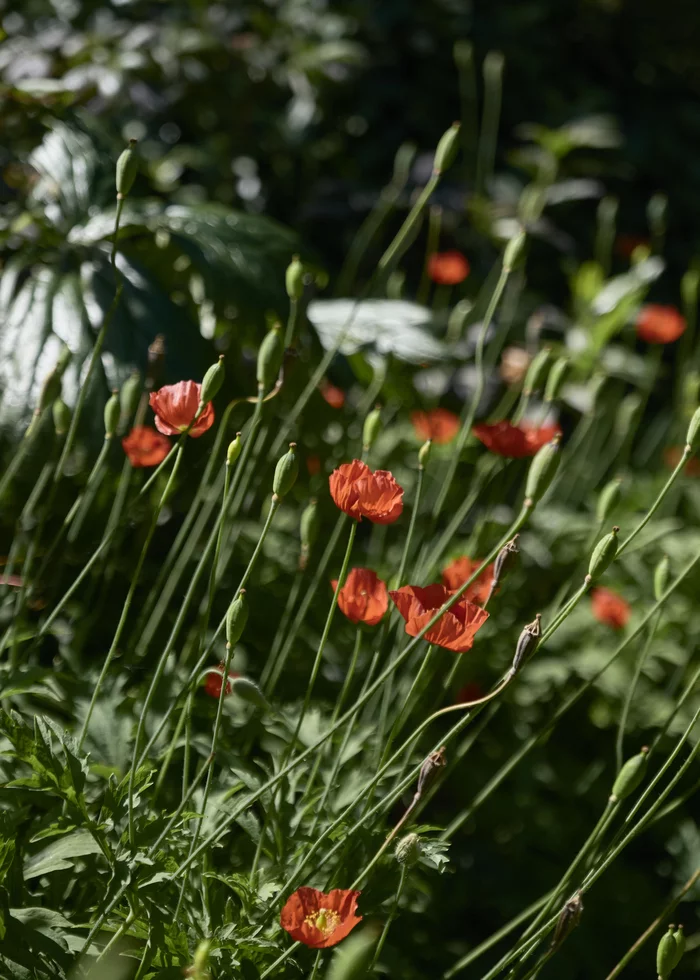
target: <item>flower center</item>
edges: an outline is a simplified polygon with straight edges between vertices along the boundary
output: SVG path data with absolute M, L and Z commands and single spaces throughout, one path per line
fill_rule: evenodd
M 305 923 L 316 928 L 320 931 L 327 937 L 336 929 L 340 921 L 340 917 L 338 913 L 333 910 L 321 908 L 318 911 L 309 915 L 305 919 Z

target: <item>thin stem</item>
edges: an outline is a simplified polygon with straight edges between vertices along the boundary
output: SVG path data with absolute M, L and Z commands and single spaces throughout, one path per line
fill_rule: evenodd
M 661 614 L 660 612 L 652 623 L 645 643 L 637 660 L 635 671 L 632 681 L 628 688 L 620 717 L 615 745 L 616 767 L 617 773 L 621 770 L 624 759 L 624 738 L 630 707 L 644 666 L 652 646 L 659 623 Z
M 494 168 L 502 94 L 503 57 L 499 52 L 491 51 L 486 55 L 483 66 L 484 96 L 482 123 L 477 151 L 475 191 L 478 196 L 483 195 Z
M 390 913 L 385 923 L 374 953 L 368 972 L 371 973 L 377 961 L 380 956 L 392 923 L 397 915 L 400 901 L 405 884 L 407 875 L 407 869 L 406 865 L 402 865 L 398 884 L 393 905 Z
M 616 555 L 617 560 L 636 537 L 644 528 L 663 501 L 666 495 L 673 485 L 677 478 L 681 475 L 688 460 L 692 454 L 691 446 L 686 445 L 682 454 L 679 462 L 669 477 L 669 478 L 645 516 L 629 536 L 618 548 Z

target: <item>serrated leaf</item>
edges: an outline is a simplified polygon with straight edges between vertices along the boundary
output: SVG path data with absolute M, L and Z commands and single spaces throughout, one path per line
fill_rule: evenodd
M 88 831 L 80 829 L 54 843 L 38 853 L 31 856 L 25 864 L 24 879 L 27 880 L 57 871 L 71 868 L 75 866 L 74 858 L 81 857 L 91 854 L 101 853 L 100 847 Z

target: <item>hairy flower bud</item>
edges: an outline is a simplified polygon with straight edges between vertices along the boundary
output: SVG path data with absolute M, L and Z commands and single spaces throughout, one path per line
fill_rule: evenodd
M 259 349 L 256 374 L 258 385 L 263 391 L 270 388 L 277 380 L 284 352 L 284 342 L 280 325 L 276 323 L 265 337 Z
M 238 594 L 230 604 L 226 616 L 226 637 L 227 643 L 232 649 L 239 640 L 245 627 L 248 617 L 248 606 L 245 594 L 245 589 L 241 589 Z
M 71 410 L 59 396 L 53 403 L 52 410 L 54 425 L 56 434 L 60 436 L 65 434 L 70 426 L 71 418 Z
M 374 409 L 369 412 L 365 419 L 363 427 L 363 447 L 365 451 L 369 450 L 376 440 L 381 430 L 381 410 L 379 405 L 375 405 Z
M 546 403 L 550 403 L 556 400 L 559 396 L 561 390 L 568 377 L 571 367 L 571 361 L 567 355 L 563 355 L 555 361 L 550 370 L 545 389 L 544 399 Z
M 664 555 L 656 567 L 654 574 L 654 595 L 656 602 L 660 601 L 666 589 L 669 573 L 670 564 L 668 556 Z
M 656 960 L 657 972 L 659 980 L 668 980 L 675 965 L 675 961 L 677 949 L 673 925 L 669 925 L 668 930 L 661 939 L 658 945 Z
M 277 498 L 281 498 L 288 494 L 294 485 L 298 475 L 298 457 L 296 451 L 296 443 L 293 442 L 289 444 L 289 450 L 277 463 L 273 479 L 273 493 Z
M 541 614 L 537 613 L 534 621 L 525 626 L 521 632 L 516 647 L 515 653 L 510 671 L 511 676 L 515 675 L 523 664 L 534 652 L 539 642 L 541 635 Z
M 616 557 L 618 546 L 617 536 L 620 529 L 618 526 L 614 526 L 611 532 L 600 540 L 593 551 L 589 564 L 588 575 L 589 581 L 600 577 L 613 561 Z
M 241 432 L 237 432 L 234 439 L 229 444 L 227 451 L 226 463 L 229 467 L 234 465 L 238 459 L 242 451 Z
M 114 390 L 111 396 L 106 402 L 104 410 L 104 416 L 105 438 L 110 439 L 115 433 L 119 424 L 121 412 L 119 394 L 117 390 Z
M 435 154 L 434 161 L 433 172 L 436 176 L 445 172 L 453 163 L 457 155 L 459 142 L 460 122 L 455 122 L 443 135 L 439 141 Z
M 649 749 L 645 745 L 638 754 L 628 759 L 622 767 L 615 780 L 610 798 L 611 802 L 621 801 L 634 792 L 644 779 L 647 765 Z
M 551 359 L 551 348 L 545 347 L 534 356 L 530 364 L 524 380 L 523 389 L 523 395 L 528 396 L 543 387 Z
M 557 471 L 560 461 L 560 437 L 557 433 L 553 440 L 540 448 L 533 459 L 528 472 L 525 491 L 525 504 L 532 506 L 542 497 L 550 485 Z
M 700 407 L 698 407 L 694 413 L 689 424 L 686 437 L 686 444 L 690 447 L 691 451 L 695 451 L 697 449 L 698 441 L 698 436 L 700 432 Z
M 224 355 L 222 354 L 214 365 L 210 366 L 205 374 L 202 382 L 200 396 L 201 404 L 205 405 L 212 401 L 221 388 L 225 376 Z
M 617 477 L 607 483 L 600 493 L 598 497 L 596 508 L 596 517 L 600 524 L 607 521 L 611 513 L 615 508 L 620 499 L 621 489 L 621 478 Z
M 138 169 L 138 157 L 135 147 L 138 140 L 130 139 L 128 148 L 125 149 L 118 158 L 116 166 L 116 187 L 118 200 L 127 196 L 133 185 Z
M 676 943 L 676 947 L 674 959 L 672 964 L 672 968 L 675 969 L 678 965 L 685 951 L 687 942 L 684 932 L 684 928 L 682 924 L 679 924 L 676 930 L 673 934 L 674 939 Z
M 294 255 L 286 271 L 285 277 L 286 289 L 289 298 L 293 300 L 298 300 L 302 297 L 304 286 L 303 281 L 304 269 L 298 255 Z
M 415 833 L 409 833 L 400 839 L 396 845 L 395 856 L 398 863 L 403 866 L 410 867 L 416 864 L 421 857 L 422 847 L 419 835 Z
M 269 708 L 269 704 L 258 686 L 250 679 L 243 677 L 234 677 L 230 681 L 232 692 L 244 700 L 258 708 L 265 709 Z
M 61 379 L 72 356 L 69 348 L 64 346 L 54 367 L 47 375 L 43 382 L 37 405 L 34 411 L 32 420 L 24 436 L 31 436 L 35 430 L 39 419 L 46 409 L 50 407 L 61 394 Z
M 432 440 L 428 439 L 421 447 L 418 454 L 419 469 L 424 470 L 427 466 L 431 454 L 432 446 Z

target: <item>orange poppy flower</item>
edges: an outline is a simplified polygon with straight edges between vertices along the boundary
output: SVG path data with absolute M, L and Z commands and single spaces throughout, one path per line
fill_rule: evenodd
M 433 282 L 439 285 L 455 285 L 460 283 L 469 276 L 470 268 L 469 262 L 461 252 L 454 250 L 432 254 L 428 260 L 428 275 Z
M 490 615 L 480 607 L 462 597 L 459 601 L 449 609 L 423 637 L 426 641 L 460 653 L 467 651 L 472 647 L 475 635 Z M 389 593 L 397 608 L 406 622 L 405 630 L 408 635 L 417 636 L 425 625 L 432 619 L 436 612 L 454 593 L 442 585 L 434 584 L 423 588 L 415 586 L 405 586 L 398 590 Z
M 149 426 L 135 426 L 128 435 L 122 439 L 122 446 L 130 462 L 133 467 L 150 467 L 159 465 L 165 458 L 170 450 L 171 446 L 169 439 Z
M 217 667 L 208 671 L 205 678 L 204 687 L 205 692 L 212 697 L 217 699 L 220 697 L 225 666 L 225 662 L 221 661 Z M 226 682 L 225 696 L 230 695 L 232 690 L 230 681 L 240 676 L 240 674 L 235 672 L 229 672 Z
M 364 568 L 353 568 L 348 575 L 346 580 L 338 595 L 338 605 L 345 616 L 353 623 L 363 622 L 370 626 L 375 626 L 382 618 L 388 609 L 388 595 L 385 583 L 372 570 Z M 334 580 L 330 583 L 335 591 L 338 580 Z
M 325 948 L 335 945 L 347 936 L 356 925 L 361 921 L 362 917 L 355 914 L 360 891 L 333 889 L 327 894 L 310 887 L 300 887 L 289 897 L 282 910 L 280 920 L 281 925 L 295 940 L 313 948 Z
M 320 394 L 329 406 L 335 409 L 341 409 L 345 403 L 345 392 L 340 388 L 325 380 L 319 387 Z
M 615 629 L 621 629 L 627 624 L 630 614 L 630 606 L 622 597 L 615 592 L 604 587 L 597 587 L 591 592 L 592 609 L 593 615 L 598 621 Z
M 397 520 L 403 509 L 403 491 L 389 471 L 379 470 L 374 472 L 362 461 L 355 459 L 350 463 L 346 463 L 334 470 L 329 479 L 330 492 L 334 502 L 341 510 L 358 521 L 365 517 L 373 523 L 388 524 Z
M 150 395 L 149 403 L 155 414 L 155 424 L 157 429 L 166 435 L 176 435 L 188 430 L 196 415 L 200 403 L 201 385 L 193 381 L 181 381 L 173 385 L 165 386 Z M 215 418 L 213 405 L 210 401 L 188 433 L 191 437 L 198 438 L 212 426 Z
M 457 434 L 460 428 L 460 419 L 455 413 L 443 408 L 437 408 L 428 412 L 417 411 L 411 412 L 411 420 L 417 435 L 421 440 L 432 440 L 438 444 L 445 444 L 451 441 Z
M 665 465 L 670 469 L 675 469 L 681 459 L 683 452 L 682 446 L 672 446 L 665 449 L 663 455 Z M 687 462 L 683 471 L 686 476 L 696 477 L 700 476 L 700 461 L 697 457 L 693 456 Z
M 442 576 L 442 582 L 445 587 L 453 592 L 458 590 L 476 570 L 482 567 L 483 563 L 465 556 L 459 556 L 443 569 Z M 488 598 L 493 578 L 494 565 L 490 564 L 484 569 L 482 573 L 467 589 L 463 596 L 470 601 L 481 605 Z
M 480 424 L 473 427 L 472 432 L 486 447 L 490 451 L 502 456 L 510 458 L 521 458 L 534 456 L 541 447 L 552 440 L 556 434 L 561 434 L 561 428 L 557 425 L 533 426 L 526 423 L 515 425 L 505 420 L 491 424 Z
M 650 343 L 661 344 L 671 343 L 678 339 L 684 332 L 687 325 L 685 319 L 675 307 L 656 304 L 648 304 L 642 307 L 636 322 L 636 328 L 637 336 L 642 340 Z

